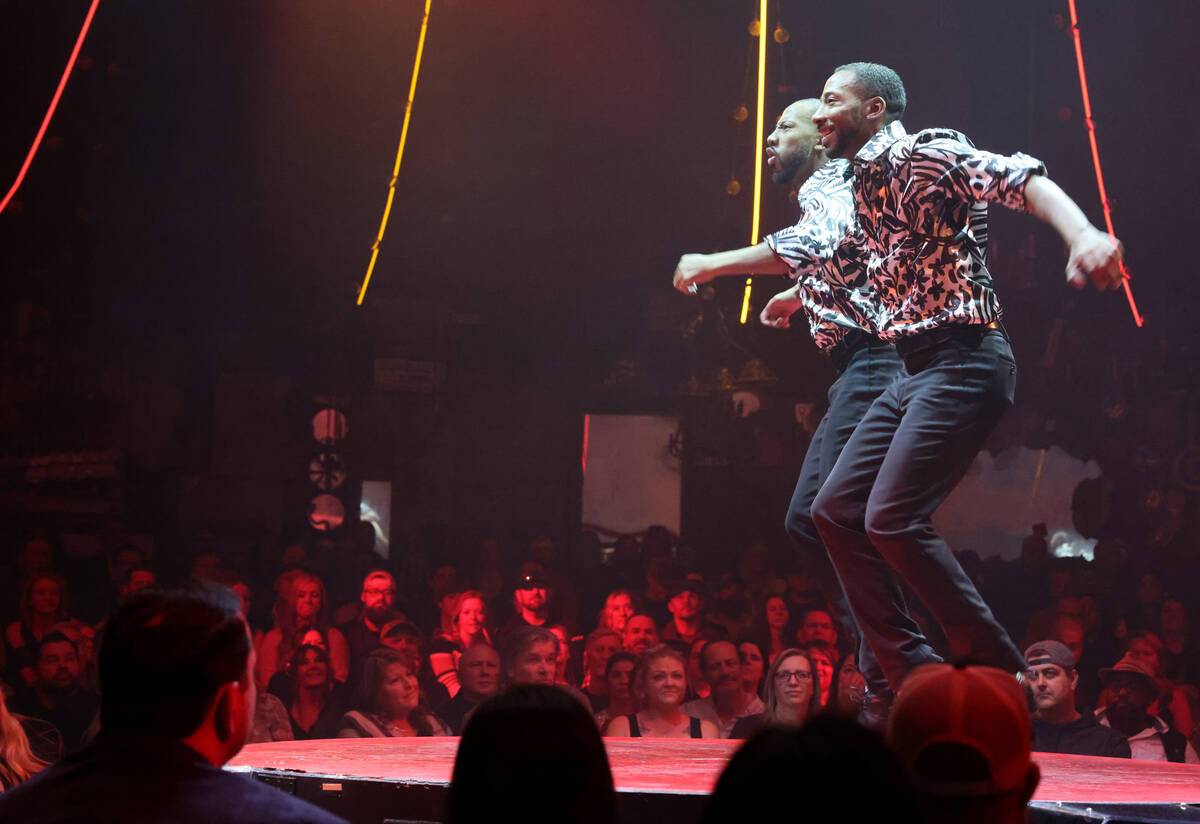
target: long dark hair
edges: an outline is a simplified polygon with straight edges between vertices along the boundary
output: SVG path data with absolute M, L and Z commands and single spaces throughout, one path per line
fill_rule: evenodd
M 383 681 L 389 666 L 393 664 L 401 664 L 409 674 L 416 678 L 417 673 L 410 660 L 405 656 L 385 646 L 374 650 L 364 658 L 356 698 L 356 706 L 371 715 L 381 717 L 381 696 Z M 407 719 L 420 736 L 432 736 L 434 732 L 429 712 L 423 707 L 420 702 L 411 710 Z

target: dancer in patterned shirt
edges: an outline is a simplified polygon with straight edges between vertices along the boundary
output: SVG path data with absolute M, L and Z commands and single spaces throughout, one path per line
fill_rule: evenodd
M 1120 288 L 1120 243 L 1092 225 L 1074 202 L 1046 177 L 1043 164 L 1025 154 L 1006 156 L 978 150 L 959 132 L 939 128 L 907 136 L 900 122 L 907 98 L 897 73 L 877 64 L 855 63 L 840 67 L 828 80 L 814 119 L 830 157 L 849 159 L 858 226 L 868 254 L 868 274 L 879 301 L 878 333 L 894 345 L 905 363 L 899 377 L 876 400 L 848 442 L 813 504 L 813 519 L 843 583 L 852 611 L 893 688 L 897 688 L 912 667 L 940 660 L 908 612 L 901 591 L 901 579 L 911 586 L 942 626 L 953 649 L 1016 673 L 1023 667 L 1023 659 L 943 540 L 931 528 L 931 515 L 959 481 L 1013 397 L 1016 369 L 991 277 L 986 268 L 986 209 L 989 202 L 1028 212 L 1054 226 L 1068 246 L 1067 280 L 1081 288 L 1090 277 L 1100 289 Z M 889 695 L 879 699 L 877 708 L 886 712 Z
M 874 335 L 878 312 L 865 272 L 866 256 L 857 237 L 848 160 L 829 160 L 812 119 L 820 101 L 809 99 L 795 102 L 784 110 L 766 143 L 767 162 L 775 184 L 799 185 L 798 200 L 801 216 L 796 224 L 773 234 L 755 246 L 712 254 L 683 254 L 674 273 L 674 286 L 683 293 L 723 275 L 787 273 L 797 284 L 773 297 L 760 316 L 767 326 L 786 327 L 792 314 L 803 309 L 815 344 L 829 355 L 838 376 L 828 390 L 829 406 L 810 442 L 786 517 L 786 529 L 807 557 L 806 570 L 818 580 L 841 625 L 843 637 L 859 636 L 836 575 L 813 524 L 810 511 L 813 500 L 854 429 L 872 403 L 897 374 L 901 365 L 894 349 Z M 870 686 L 885 690 L 888 684 L 867 646 L 860 645 L 860 667 Z

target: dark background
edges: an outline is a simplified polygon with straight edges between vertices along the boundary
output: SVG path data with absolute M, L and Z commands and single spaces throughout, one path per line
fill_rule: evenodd
M 708 303 L 675 294 L 669 280 L 678 254 L 744 245 L 749 238 L 755 128 L 732 117 L 739 103 L 753 107 L 751 0 L 435 1 L 409 138 L 388 233 L 363 308 L 353 305 L 379 222 L 404 110 L 422 7 L 416 0 L 103 1 L 82 57 L 27 181 L 0 221 L 0 265 L 5 276 L 0 421 L 3 497 L 10 549 L 36 529 L 96 529 L 97 521 L 158 536 L 168 552 L 182 552 L 198 533 L 282 543 L 306 532 L 308 419 L 325 397 L 347 412 L 352 436 L 344 452 L 353 477 L 393 480 L 396 543 L 453 554 L 488 534 L 519 542 L 542 531 L 569 542 L 578 523 L 580 421 L 583 411 L 679 412 L 706 434 L 707 459 L 685 473 L 685 538 L 715 554 L 758 535 L 780 542 L 782 514 L 808 437 L 793 418 L 794 401 L 821 403 L 832 374 L 801 327 L 784 333 L 736 323 L 743 281 L 731 277 Z M 1197 51 L 1200 7 L 1190 2 L 1081 2 L 1083 39 L 1106 179 L 1146 328 L 1135 329 L 1122 296 L 1066 288 L 1062 243 L 1035 220 L 993 209 L 992 261 L 1021 370 L 1018 402 L 991 445 L 1058 446 L 1103 465 L 1107 490 L 1089 532 L 1194 546 L 1199 432 L 1194 375 Z M 852 60 L 882 61 L 899 71 L 909 91 L 908 130 L 938 125 L 962 129 L 982 148 L 1035 154 L 1097 224 L 1102 221 L 1085 131 L 1065 0 L 779 2 L 770 9 L 791 39 L 769 47 L 768 120 L 793 99 L 816 95 L 835 65 Z M 7 187 L 34 136 L 89 3 L 84 0 L 0 2 L 4 87 L 0 166 Z M 105 483 L 33 483 L 30 457 L 114 450 L 120 472 Z M 760 388 L 766 405 L 753 419 L 727 420 L 714 380 L 721 367 L 736 375 L 755 357 L 778 379 Z M 383 391 L 373 385 L 373 361 L 416 360 L 445 370 L 433 391 Z M 793 219 L 787 191 L 765 187 L 764 232 Z M 753 312 L 786 283 L 759 278 Z M 706 395 L 680 394 L 691 377 Z

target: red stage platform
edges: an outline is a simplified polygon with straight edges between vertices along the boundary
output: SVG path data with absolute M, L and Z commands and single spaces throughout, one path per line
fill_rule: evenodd
M 252 771 L 258 778 L 295 793 L 353 821 L 438 820 L 445 788 L 451 777 L 458 738 L 421 738 L 413 739 L 341 739 L 248 745 L 229 767 Z M 1104 815 L 1101 820 L 1118 821 L 1151 820 L 1200 821 L 1200 766 L 1048 754 L 1035 754 L 1043 775 L 1034 800 L 1035 811 L 1050 812 L 1081 807 L 1142 808 L 1146 816 Z M 671 821 L 694 820 L 729 757 L 741 741 L 605 739 L 619 800 L 618 812 L 622 821 L 661 820 L 669 808 Z M 1170 806 L 1167 819 L 1157 813 Z

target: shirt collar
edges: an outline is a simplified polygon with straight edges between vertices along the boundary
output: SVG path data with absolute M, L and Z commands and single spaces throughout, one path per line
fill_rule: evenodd
M 897 120 L 889 123 L 884 127 L 876 132 L 857 153 L 854 159 L 855 163 L 869 163 L 873 161 L 887 149 L 893 143 L 907 135 L 901 122 Z

